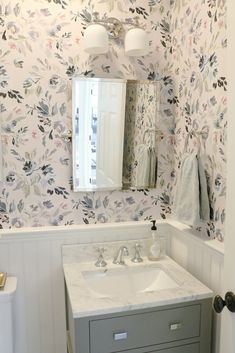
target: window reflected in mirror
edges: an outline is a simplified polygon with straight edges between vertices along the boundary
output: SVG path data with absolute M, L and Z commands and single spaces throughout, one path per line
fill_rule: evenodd
M 75 191 L 114 190 L 122 189 L 123 140 L 124 136 L 125 102 L 126 92 L 126 80 L 116 80 L 92 78 L 80 78 L 73 80 L 73 111 L 75 114 L 73 121 L 73 151 L 74 169 L 73 174 Z

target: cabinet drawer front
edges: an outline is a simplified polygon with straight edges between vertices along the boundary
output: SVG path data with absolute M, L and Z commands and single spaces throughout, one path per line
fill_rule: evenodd
M 167 349 L 149 352 L 145 352 L 148 353 L 199 353 L 199 344 L 197 343 L 193 344 L 178 347 Z
M 90 322 L 90 353 L 107 353 L 118 352 L 124 350 L 153 345 L 185 339 L 199 336 L 200 330 L 200 305 L 194 305 L 180 308 L 130 315 L 119 317 L 95 320 Z

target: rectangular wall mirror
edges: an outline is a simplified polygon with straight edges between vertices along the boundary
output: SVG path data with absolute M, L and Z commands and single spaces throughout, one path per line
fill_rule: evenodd
M 157 132 L 156 121 L 158 101 L 158 86 L 156 82 L 146 81 L 130 81 L 119 79 L 74 77 L 72 86 L 73 122 L 72 132 L 73 150 L 73 191 L 85 191 L 154 188 L 156 184 L 157 166 L 157 148 L 156 143 Z

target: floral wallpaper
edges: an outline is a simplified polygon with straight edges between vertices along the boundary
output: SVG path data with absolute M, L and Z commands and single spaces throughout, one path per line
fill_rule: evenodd
M 72 162 L 71 157 L 71 144 L 63 139 L 63 135 L 71 128 L 71 79 L 74 74 L 89 76 L 122 77 L 129 79 L 143 79 L 156 80 L 161 83 L 161 94 L 162 120 L 167 134 L 172 134 L 173 112 L 167 100 L 174 100 L 172 88 L 173 84 L 169 76 L 172 53 L 170 33 L 170 23 L 173 5 L 173 0 L 127 0 L 123 1 L 111 0 L 0 0 L 0 108 L 3 151 L 3 167 L 4 177 L 0 186 L 0 224 L 1 228 L 38 226 L 135 220 L 164 217 L 170 214 L 171 169 L 170 165 L 172 153 L 167 152 L 169 145 L 163 138 L 159 146 L 159 155 L 165 156 L 159 166 L 159 178 L 161 182 L 159 188 L 151 191 L 145 190 L 119 192 L 75 193 L 71 191 Z M 101 19 L 112 16 L 128 22 L 138 16 L 140 23 L 149 34 L 150 54 L 143 58 L 133 58 L 125 57 L 123 47 L 123 38 L 110 42 L 110 49 L 107 55 L 89 56 L 84 52 L 82 39 L 84 30 L 95 16 L 96 11 Z
M 4 177 L 0 187 L 0 226 L 3 228 L 119 221 L 169 217 L 174 203 L 174 192 L 181 161 L 185 148 L 185 141 L 189 140 L 187 151 L 199 150 L 206 170 L 211 207 L 211 220 L 205 225 L 199 224 L 196 230 L 223 241 L 224 235 L 226 181 L 225 177 L 226 159 L 227 96 L 226 59 L 226 0 L 20 0 L 0 0 L 0 108 L 4 162 Z M 158 141 L 158 176 L 157 189 L 119 192 L 75 193 L 71 191 L 71 144 L 63 139 L 64 133 L 71 128 L 71 79 L 74 74 L 158 81 L 160 86 L 160 105 L 156 123 L 163 133 Z M 110 41 L 110 49 L 108 55 L 90 56 L 84 53 L 82 40 L 84 30 L 96 14 L 101 18 L 112 16 L 128 22 L 138 16 L 140 23 L 149 34 L 150 52 L 146 57 L 132 58 L 124 56 L 123 39 Z
M 174 169 L 173 194 L 179 168 L 185 149 L 190 152 L 198 151 L 204 164 L 207 177 L 211 209 L 210 221 L 205 225 L 199 224 L 196 230 L 205 231 L 207 235 L 223 241 L 224 237 L 225 207 L 226 177 L 226 139 L 227 117 L 227 89 L 226 66 L 226 49 L 227 45 L 226 32 L 226 0 L 176 0 L 171 24 L 172 58 L 171 76 L 173 80 L 176 99 L 175 110 L 175 134 L 174 151 L 175 165 Z M 184 145 L 188 138 L 188 146 Z

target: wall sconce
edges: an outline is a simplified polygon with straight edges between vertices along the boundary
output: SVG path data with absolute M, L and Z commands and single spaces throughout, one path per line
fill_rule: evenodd
M 134 23 L 122 22 L 117 19 L 113 17 L 101 20 L 98 17 L 98 13 L 94 12 L 94 22 L 87 27 L 84 33 L 84 43 L 85 51 L 90 54 L 103 54 L 108 52 L 108 41 L 109 37 L 115 39 L 120 38 L 125 33 L 124 26 L 125 25 L 133 27 L 126 33 L 124 42 L 125 46 L 125 54 L 128 56 L 143 56 L 148 54 L 149 49 L 149 45 L 147 33 L 139 25 L 137 16 Z
M 128 56 L 143 56 L 148 54 L 148 48 L 149 46 L 146 32 L 141 28 L 135 27 L 137 28 L 133 28 L 128 31 L 125 37 L 125 54 Z
M 84 34 L 84 39 L 85 51 L 90 54 L 102 54 L 108 52 L 108 33 L 104 26 L 99 24 L 93 24 L 89 26 L 88 26 Z

